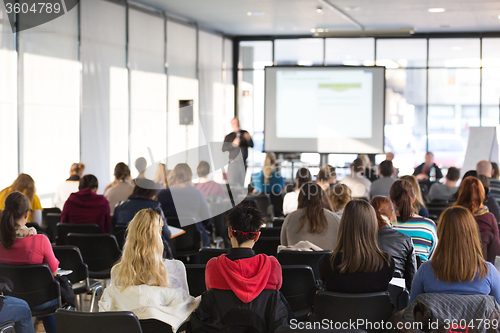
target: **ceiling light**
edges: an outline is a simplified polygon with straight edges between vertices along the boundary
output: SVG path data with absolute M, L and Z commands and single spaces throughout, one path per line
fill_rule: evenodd
M 499 14 L 498 19 L 500 19 L 500 15 Z
M 315 30 L 317 31 L 315 32 L 321 33 L 325 32 L 325 29 L 321 28 L 319 28 Z
M 441 13 L 445 12 L 445 9 L 443 8 L 430 8 L 429 7 L 428 12 L 433 13 Z
M 318 13 L 322 13 L 323 11 L 322 7 L 320 6 L 318 6 L 316 10 Z
M 252 16 L 252 12 L 247 12 L 248 17 L 249 16 Z
M 247 15 L 250 16 L 259 16 L 265 14 L 262 12 L 247 12 Z
M 315 33 L 316 31 L 317 30 L 313 28 L 311 29 L 310 30 L 311 33 Z

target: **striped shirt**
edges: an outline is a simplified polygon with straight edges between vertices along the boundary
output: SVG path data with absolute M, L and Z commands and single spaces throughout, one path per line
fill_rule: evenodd
M 411 237 L 415 248 L 415 252 L 423 261 L 427 261 L 431 256 L 436 247 L 438 240 L 437 235 L 436 224 L 430 219 L 418 216 L 416 216 L 405 222 L 402 222 L 398 216 L 396 223 L 393 223 L 393 228 L 398 231 Z

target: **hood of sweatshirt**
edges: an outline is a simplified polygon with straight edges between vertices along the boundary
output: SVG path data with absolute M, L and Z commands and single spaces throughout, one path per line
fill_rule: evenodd
M 274 289 L 279 290 L 281 286 L 281 270 L 279 264 L 275 258 L 260 254 L 250 258 L 231 261 L 224 255 L 211 259 L 216 264 L 210 263 L 207 267 L 207 277 L 210 277 L 210 288 L 219 289 L 231 289 L 240 300 L 245 303 L 251 302 L 254 299 L 265 289 Z
M 67 201 L 69 201 L 76 206 L 83 207 L 87 207 L 101 203 L 102 203 L 104 197 L 101 195 L 99 195 L 94 192 L 89 188 L 86 188 L 71 194 Z

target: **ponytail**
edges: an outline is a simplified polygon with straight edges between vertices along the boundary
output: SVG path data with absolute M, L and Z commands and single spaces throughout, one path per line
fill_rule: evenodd
M 390 197 L 399 213 L 402 222 L 406 222 L 411 219 L 414 213 L 414 209 L 412 203 L 414 195 L 413 188 L 411 184 L 408 181 L 399 179 L 393 184 L 390 189 Z
M 16 221 L 22 218 L 26 212 L 30 211 L 30 204 L 26 196 L 20 192 L 13 192 L 5 199 L 5 207 L 1 215 L 0 220 L 0 241 L 6 249 L 10 249 L 14 244 L 16 237 Z

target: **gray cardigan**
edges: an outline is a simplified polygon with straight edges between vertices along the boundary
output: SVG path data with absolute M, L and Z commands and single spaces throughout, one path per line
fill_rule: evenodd
M 324 250 L 329 250 L 333 251 L 337 243 L 337 239 L 340 220 L 340 216 L 326 209 L 323 209 L 327 222 L 327 228 L 321 234 L 309 232 L 309 221 L 299 233 L 300 224 L 300 218 L 305 212 L 305 208 L 301 208 L 287 215 L 282 227 L 281 234 L 281 245 L 286 246 L 292 246 L 301 241 L 308 241 L 320 247 Z

